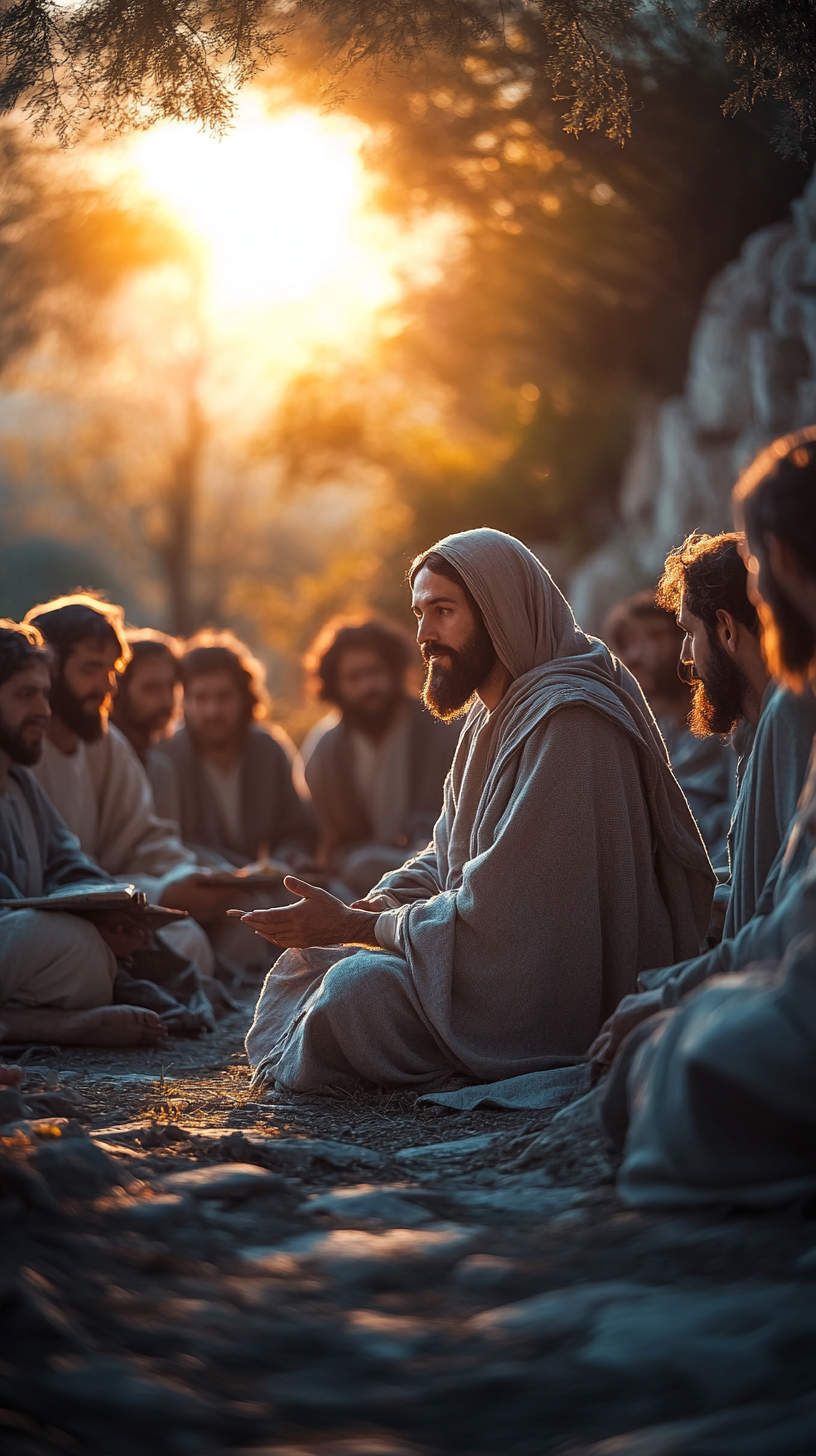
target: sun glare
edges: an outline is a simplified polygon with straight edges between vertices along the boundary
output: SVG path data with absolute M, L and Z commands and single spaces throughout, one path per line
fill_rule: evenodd
M 146 190 L 162 198 L 204 247 L 213 301 L 228 308 L 308 299 L 330 286 L 346 288 L 370 306 L 386 299 L 392 285 L 392 271 L 371 246 L 365 208 L 367 188 L 359 153 L 365 130 L 358 124 L 305 111 L 294 112 L 276 121 L 244 110 L 232 131 L 219 140 L 184 125 L 165 125 L 137 140 L 133 153 Z
M 408 289 L 436 283 L 444 260 L 456 257 L 463 228 L 451 211 L 397 220 L 376 208 L 373 180 L 365 165 L 363 148 L 371 130 L 356 118 L 296 109 L 272 118 L 264 112 L 260 98 L 245 94 L 234 127 L 220 140 L 178 122 L 161 125 L 99 159 L 117 181 L 166 209 L 188 233 L 201 264 L 193 274 L 172 267 L 136 282 L 123 303 L 130 332 L 169 357 L 188 324 L 192 333 L 203 328 L 208 342 L 210 389 L 223 411 L 243 417 L 316 359 L 347 360 L 361 357 L 404 326 L 400 305 Z

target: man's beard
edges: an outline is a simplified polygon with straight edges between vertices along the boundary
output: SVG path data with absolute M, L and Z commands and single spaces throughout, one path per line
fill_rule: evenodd
M 12 732 L 0 718 L 0 748 L 8 754 L 12 762 L 28 767 L 32 766 L 39 762 L 42 754 L 42 740 L 33 744 L 24 741 L 23 736 L 25 729 L 35 723 L 45 726 L 46 720 L 37 716 L 32 716 L 24 721 L 16 731 Z
M 484 684 L 497 660 L 496 650 L 484 624 L 479 621 L 462 648 L 457 650 L 435 641 L 422 644 L 422 654 L 428 666 L 422 692 L 422 701 L 433 715 L 443 721 L 453 721 L 465 712 L 477 690 Z M 432 660 L 433 653 L 445 653 L 450 659 L 450 667 L 444 666 L 437 660 Z
M 162 708 L 154 710 L 151 714 L 139 716 L 133 712 L 126 690 L 120 685 L 111 715 L 113 721 L 124 730 L 128 729 L 153 737 L 164 730 L 172 715 Z
M 343 701 L 339 704 L 344 720 L 348 726 L 375 738 L 383 735 L 392 724 L 405 697 L 401 689 L 397 688 L 386 696 L 378 694 L 370 700 L 363 700 L 355 704 Z
M 50 697 L 52 713 L 60 718 L 67 727 L 84 741 L 90 743 L 100 740 L 104 735 L 106 724 L 106 715 L 104 711 L 104 701 L 101 705 L 94 699 L 80 699 L 65 683 L 61 674 L 52 685 Z M 92 707 L 86 707 L 86 703 L 92 703 Z
M 744 673 L 731 659 L 714 636 L 709 633 L 709 660 L 704 681 L 699 677 L 690 679 L 693 693 L 688 722 L 692 733 L 701 738 L 714 735 L 723 736 L 730 733 L 744 715 L 744 705 L 750 691 L 750 684 Z

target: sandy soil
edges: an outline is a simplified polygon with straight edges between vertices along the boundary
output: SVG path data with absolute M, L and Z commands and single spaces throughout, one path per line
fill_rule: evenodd
M 5 1122 L 0 1135 L 0 1450 L 9 1456 L 46 1456 L 67 1451 L 123 1456 L 260 1452 L 291 1456 L 420 1456 L 460 1451 L 475 1456 L 579 1456 L 811 1456 L 816 1449 L 816 1225 L 802 1208 L 764 1216 L 635 1214 L 619 1205 L 607 1154 L 587 1119 L 495 1112 L 457 1115 L 418 1106 L 405 1095 L 251 1101 L 242 1042 L 248 1011 L 229 1016 L 211 1038 L 128 1052 L 31 1050 L 23 1099 L 58 1085 L 87 1121 Z

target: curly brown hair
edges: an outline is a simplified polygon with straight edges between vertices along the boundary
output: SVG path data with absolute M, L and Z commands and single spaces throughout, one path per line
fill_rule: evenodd
M 246 698 L 247 721 L 264 719 L 268 714 L 270 705 L 264 667 L 245 644 L 228 630 L 203 629 L 186 642 L 180 665 L 180 676 L 183 687 L 187 688 L 194 678 L 220 672 L 228 672 Z
M 404 685 L 407 671 L 415 654 L 413 643 L 409 635 L 397 627 L 380 619 L 362 619 L 334 618 L 322 629 L 303 658 L 304 666 L 314 679 L 319 700 L 339 705 L 338 690 L 338 675 L 343 652 L 349 649 L 360 649 L 376 653 L 397 684 Z
M 744 537 L 738 532 L 724 532 L 713 535 L 693 531 L 680 546 L 669 552 L 655 595 L 656 604 L 678 614 L 683 603 L 692 615 L 703 621 L 710 634 L 716 630 L 718 611 L 725 610 L 758 637 L 760 628 L 757 611 L 747 595 L 747 571 L 740 549 Z

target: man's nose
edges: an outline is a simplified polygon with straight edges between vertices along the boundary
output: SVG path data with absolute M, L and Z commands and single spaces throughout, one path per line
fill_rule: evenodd
M 680 653 L 680 661 L 685 664 L 693 665 L 694 661 L 693 648 L 692 642 L 690 634 L 686 634 L 683 640 Z

